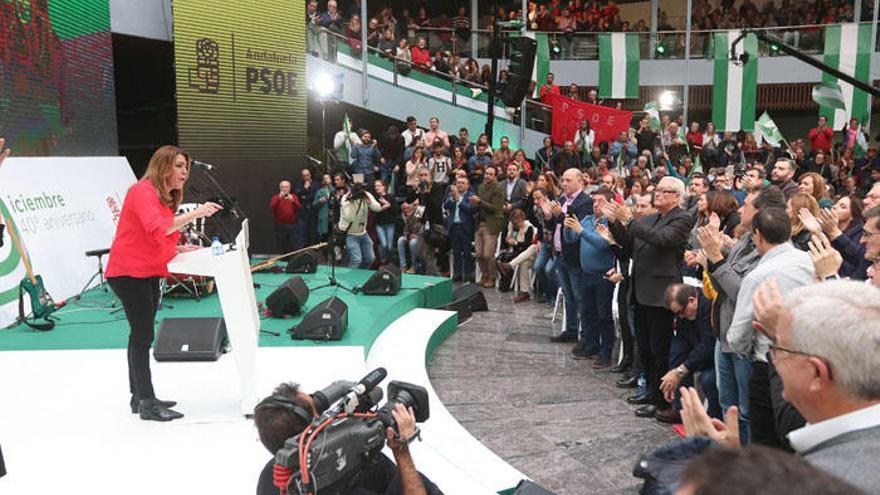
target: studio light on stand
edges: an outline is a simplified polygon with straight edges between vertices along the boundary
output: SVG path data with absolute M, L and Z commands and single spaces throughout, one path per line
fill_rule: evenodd
M 326 167 L 328 163 L 327 151 L 325 136 L 326 106 L 327 101 L 334 101 L 338 102 L 342 97 L 343 82 L 342 75 L 333 76 L 325 72 L 321 72 L 316 75 L 311 82 L 310 88 L 314 93 L 321 105 L 321 144 L 322 150 L 321 157 Z

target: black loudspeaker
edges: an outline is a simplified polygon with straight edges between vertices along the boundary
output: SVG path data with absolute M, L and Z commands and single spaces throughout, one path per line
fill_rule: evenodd
M 266 298 L 265 304 L 271 316 L 279 318 L 289 316 L 298 315 L 307 301 L 309 296 L 309 289 L 301 277 L 292 277 Z
M 318 261 L 317 254 L 312 251 L 307 251 L 291 257 L 288 261 L 285 271 L 288 273 L 316 273 Z
M 453 302 L 462 301 L 466 303 L 470 308 L 472 312 L 485 311 L 489 310 L 485 297 L 480 287 L 472 283 L 465 283 L 453 292 Z
M 399 266 L 394 264 L 388 264 L 379 268 L 364 284 L 358 291 L 368 295 L 395 295 L 399 292 L 401 285 L 401 274 Z
M 525 37 L 511 39 L 510 46 L 510 53 L 508 69 L 509 74 L 508 83 L 500 95 L 506 107 L 518 107 L 528 92 L 535 60 L 537 45 L 535 40 Z
M 556 495 L 555 493 L 548 490 L 530 481 L 526 480 L 521 480 L 517 486 L 516 490 L 513 495 Z
M 340 340 L 347 329 L 348 321 L 348 307 L 342 300 L 334 296 L 319 304 L 306 314 L 300 324 L 290 329 L 293 340 L 316 340 L 320 341 L 333 340 Z
M 153 355 L 156 361 L 215 361 L 219 358 L 228 339 L 224 319 L 216 317 L 201 317 L 199 318 L 166 318 L 162 320 L 155 341 Z
M 445 310 L 454 311 L 458 313 L 458 324 L 460 325 L 469 320 L 472 316 L 473 312 L 467 300 L 455 300 L 439 308 Z

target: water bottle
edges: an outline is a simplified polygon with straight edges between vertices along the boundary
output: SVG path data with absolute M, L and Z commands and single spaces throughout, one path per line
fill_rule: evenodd
M 212 255 L 217 256 L 224 254 L 224 248 L 219 238 L 220 237 L 213 237 L 211 247 Z

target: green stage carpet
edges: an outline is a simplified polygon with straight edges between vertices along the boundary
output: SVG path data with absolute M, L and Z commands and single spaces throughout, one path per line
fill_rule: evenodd
M 261 329 L 281 334 L 276 336 L 263 333 L 260 337 L 260 346 L 311 346 L 326 345 L 363 346 L 366 354 L 380 333 L 395 319 L 417 307 L 433 308 L 452 301 L 451 279 L 404 274 L 402 280 L 402 290 L 395 296 L 372 296 L 350 293 L 342 288 L 328 287 L 310 291 L 303 313 L 297 317 L 285 319 L 269 318 L 263 312 L 262 304 L 267 296 L 293 275 L 281 273 L 254 273 L 254 282 L 261 287 L 255 290 L 257 302 L 261 307 Z M 17 350 L 50 350 L 115 349 L 127 347 L 128 325 L 122 311 L 111 314 L 106 308 L 112 301 L 112 295 L 93 288 L 79 301 L 72 301 L 56 313 L 60 320 L 53 331 L 37 332 L 23 324 L 0 331 L 0 351 Z M 292 340 L 287 330 L 299 322 L 304 314 L 334 294 L 339 297 L 349 306 L 349 325 L 341 341 L 321 343 Z M 164 303 L 171 307 L 161 308 L 156 317 L 157 325 L 165 318 L 207 317 L 222 316 L 219 299 L 215 293 L 204 297 L 199 301 L 189 298 L 166 297 Z M 349 288 L 361 285 L 372 275 L 373 271 L 337 268 L 336 275 L 340 284 Z M 301 275 L 310 289 L 324 284 L 329 280 L 330 267 L 320 266 L 317 273 Z

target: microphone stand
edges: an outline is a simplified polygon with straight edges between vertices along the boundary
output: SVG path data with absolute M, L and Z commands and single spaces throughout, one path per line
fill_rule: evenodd
M 332 240 L 333 234 L 333 228 L 331 225 L 331 231 L 329 235 L 328 244 L 327 248 L 330 260 L 331 270 L 330 276 L 328 282 L 319 286 L 309 289 L 313 291 L 328 287 L 341 288 L 355 295 L 356 291 L 341 284 L 337 281 L 335 273 L 336 265 L 335 244 Z M 334 296 L 336 291 L 334 290 Z
M 230 211 L 239 226 L 243 220 L 247 218 L 243 211 L 238 207 L 238 202 L 233 200 L 224 187 L 215 178 L 212 173 L 213 168 L 204 168 L 204 174 L 208 179 L 221 201 L 231 206 Z M 235 249 L 234 240 L 234 236 L 224 228 L 221 227 L 222 233 L 228 236 L 231 243 L 230 249 Z M 220 222 L 218 222 L 219 227 Z

